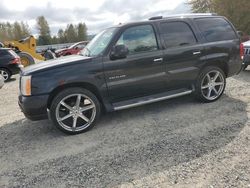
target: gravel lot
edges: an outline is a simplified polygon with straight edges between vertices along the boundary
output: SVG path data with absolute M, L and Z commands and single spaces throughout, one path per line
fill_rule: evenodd
M 204 104 L 197 102 L 191 97 L 185 97 L 112 113 L 103 116 L 97 126 L 89 132 L 74 136 L 68 136 L 60 132 L 48 121 L 32 122 L 24 118 L 17 105 L 18 85 L 18 77 L 6 84 L 0 91 L 0 149 L 1 153 L 0 160 L 0 187 L 85 187 L 89 188 L 94 187 L 190 187 L 250 187 L 250 70 L 243 72 L 239 75 L 229 79 L 225 94 L 219 101 L 209 104 Z

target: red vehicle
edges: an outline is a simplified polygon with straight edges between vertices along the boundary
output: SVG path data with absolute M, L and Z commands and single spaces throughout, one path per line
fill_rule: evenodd
M 87 45 L 88 41 L 82 41 L 77 43 L 76 43 L 67 48 L 61 49 L 55 51 L 56 57 L 65 56 L 70 55 L 77 54 Z

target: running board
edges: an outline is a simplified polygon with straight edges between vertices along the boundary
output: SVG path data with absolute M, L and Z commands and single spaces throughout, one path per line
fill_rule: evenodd
M 114 103 L 113 102 L 114 109 L 115 111 L 140 106 L 146 104 L 148 104 L 164 100 L 169 99 L 170 99 L 186 95 L 190 94 L 194 91 L 186 89 L 185 89 L 178 89 L 180 90 L 175 90 L 162 93 L 148 96 L 139 98 L 137 98 L 125 101 Z

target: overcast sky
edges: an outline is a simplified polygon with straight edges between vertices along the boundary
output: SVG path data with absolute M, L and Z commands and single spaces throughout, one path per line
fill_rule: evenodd
M 52 34 L 56 34 L 59 28 L 65 28 L 68 23 L 74 23 L 85 22 L 88 28 L 88 34 L 94 34 L 103 29 L 112 25 L 126 22 L 147 19 L 152 16 L 180 13 L 185 13 L 189 11 L 187 5 L 185 4 L 186 0 L 0 0 L 0 21 L 7 21 L 11 22 L 18 21 L 24 21 L 28 23 L 33 34 L 37 33 L 35 25 L 36 23 L 35 18 L 41 15 L 45 16 L 50 26 Z

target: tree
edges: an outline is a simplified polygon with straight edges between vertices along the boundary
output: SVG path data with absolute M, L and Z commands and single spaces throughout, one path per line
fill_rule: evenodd
M 86 23 L 79 23 L 77 27 L 77 33 L 78 37 L 77 35 L 78 41 L 83 41 L 87 40 L 87 28 L 85 24 Z
M 67 42 L 77 42 L 77 32 L 73 24 L 69 24 L 66 29 L 65 32 L 65 34 Z
M 13 40 L 19 40 L 26 37 L 30 35 L 30 31 L 28 25 L 22 22 L 15 22 L 12 24 L 8 22 L 4 23 L 0 23 L 0 41 Z
M 51 40 L 50 29 L 47 21 L 44 16 L 39 16 L 37 19 L 37 28 L 39 32 L 38 45 L 44 45 L 51 44 Z
M 214 12 L 226 17 L 234 24 L 237 29 L 249 34 L 250 34 L 250 6 L 249 0 L 192 0 L 188 3 L 192 6 L 192 11 L 194 12 L 198 12 L 202 13 L 207 12 Z
M 64 33 L 63 29 L 59 29 L 58 32 L 57 36 L 58 38 L 58 42 L 61 43 L 65 43 L 66 42 Z
M 55 36 L 53 36 L 51 40 L 51 43 L 54 44 L 58 44 L 58 38 Z
M 27 37 L 31 35 L 30 29 L 27 23 L 24 23 L 23 20 L 20 24 L 21 28 L 21 32 L 22 38 L 23 38 Z
M 213 3 L 212 1 L 214 0 L 190 0 L 189 3 L 192 7 L 192 11 L 195 13 L 202 13 L 213 12 Z
M 22 29 L 20 23 L 16 22 L 15 22 L 13 26 L 13 39 L 16 40 L 20 40 L 22 37 Z

